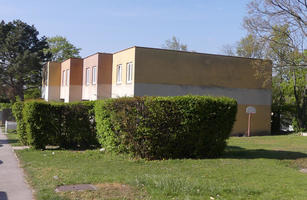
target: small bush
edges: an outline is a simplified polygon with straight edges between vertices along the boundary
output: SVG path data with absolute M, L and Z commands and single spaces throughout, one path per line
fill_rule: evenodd
M 5 109 L 9 109 L 13 106 L 12 105 L 11 103 L 0 103 L 0 111 L 4 110 Z
M 26 128 L 23 118 L 22 111 L 23 113 L 23 102 L 19 101 L 18 101 L 14 103 L 12 107 L 12 111 L 17 123 L 17 134 L 19 139 L 22 144 L 27 145 Z
M 55 145 L 64 148 L 89 148 L 98 144 L 96 137 L 96 133 L 93 109 L 93 102 L 64 104 L 65 103 L 50 103 L 39 101 L 29 101 L 24 103 L 24 106 L 22 114 L 26 129 L 27 142 L 34 147 L 38 149 L 43 149 L 47 145 Z
M 228 98 L 220 97 L 220 98 L 200 96 L 182 96 L 178 97 L 146 97 L 126 98 L 112 99 L 97 101 L 95 107 L 95 114 L 96 118 L 98 139 L 101 145 L 110 151 L 123 152 L 129 153 L 136 157 L 151 159 L 176 158 L 190 158 L 217 157 L 222 153 L 226 145 L 226 140 L 229 136 L 234 123 L 237 109 L 237 105 L 235 100 Z

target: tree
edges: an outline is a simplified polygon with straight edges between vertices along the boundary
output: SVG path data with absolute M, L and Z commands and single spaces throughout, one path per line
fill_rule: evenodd
M 244 20 L 244 27 L 252 34 L 268 42 L 270 51 L 269 53 L 269 57 L 273 62 L 273 73 L 277 74 L 279 82 L 277 85 L 281 87 L 282 85 L 288 88 L 288 97 L 285 98 L 290 104 L 290 98 L 295 106 L 295 118 L 299 129 L 307 129 L 306 111 L 307 107 L 307 99 L 306 94 L 302 88 L 306 87 L 307 83 L 306 76 L 304 76 L 306 69 L 306 58 L 304 54 L 304 45 L 306 42 L 307 30 L 307 5 L 306 1 L 298 0 L 252 0 L 248 5 L 248 15 Z
M 236 55 L 236 47 L 237 49 L 236 45 L 231 45 L 227 44 L 222 47 L 222 51 L 225 55 L 234 56 Z
M 258 32 L 258 34 L 269 32 L 277 25 L 285 25 L 285 24 L 289 25 L 290 32 L 294 32 L 299 33 L 305 37 L 307 37 L 307 2 L 306 0 L 252 0 L 248 5 L 248 10 L 249 16 L 244 19 L 245 28 L 249 29 L 252 32 Z
M 16 95 L 23 101 L 25 91 L 40 87 L 41 83 L 41 70 L 44 63 L 50 59 L 51 55 L 44 53 L 43 49 L 49 48 L 45 37 L 38 38 L 39 33 L 33 25 L 31 26 L 19 20 L 15 20 L 7 23 L 1 20 L 0 27 L 0 80 L 1 88 L 5 88 L 6 91 L 11 91 L 7 95 L 11 100 L 15 100 Z
M 54 61 L 61 62 L 67 59 L 72 57 L 76 57 L 80 58 L 80 55 L 79 55 L 81 48 L 78 48 L 76 47 L 68 41 L 65 37 L 59 36 L 54 36 L 56 37 L 51 37 L 47 39 L 49 46 L 49 48 L 45 50 L 45 52 L 49 52 L 53 55 L 52 56 L 51 60 Z
M 222 49 L 222 50 L 226 55 L 233 56 L 237 56 L 251 58 L 256 58 L 261 59 L 265 58 L 266 50 L 267 46 L 266 48 L 267 43 L 254 35 L 250 34 L 248 34 L 248 35 L 244 37 L 239 41 L 233 45 L 224 45 Z
M 238 56 L 252 58 L 264 58 L 265 56 L 265 42 L 261 41 L 260 39 L 256 37 L 251 34 L 248 34 L 247 36 L 243 38 L 238 42 L 236 52 Z
M 273 103 L 274 107 L 281 111 L 285 105 L 294 105 L 293 117 L 299 129 L 307 129 L 307 118 L 306 113 L 307 105 L 307 98 L 305 90 L 307 85 L 306 70 L 306 56 L 304 53 L 304 44 L 306 44 L 306 20 L 307 6 L 306 1 L 298 0 L 251 0 L 248 6 L 248 16 L 245 17 L 243 26 L 248 31 L 249 35 L 241 40 L 236 47 L 237 51 L 237 55 L 246 57 L 259 58 L 263 58 L 272 60 L 273 66 Z M 257 75 L 262 75 L 258 71 Z
M 174 36 L 173 35 L 172 39 L 170 39 L 166 40 L 164 46 L 163 44 L 162 48 L 174 50 L 185 51 L 187 51 L 187 46 L 186 44 L 182 44 L 179 39 Z

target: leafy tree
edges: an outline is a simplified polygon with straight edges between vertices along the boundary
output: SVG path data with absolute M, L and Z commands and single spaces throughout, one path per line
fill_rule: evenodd
M 187 46 L 186 44 L 182 44 L 179 39 L 174 36 L 173 35 L 172 39 L 170 39 L 166 40 L 164 46 L 163 44 L 162 48 L 174 50 L 185 51 L 187 51 Z
M 307 64 L 305 55 L 304 54 L 304 44 L 306 44 L 307 12 L 307 6 L 306 1 L 296 0 L 252 0 L 248 5 L 248 15 L 244 20 L 244 27 L 251 33 L 268 42 L 270 52 L 268 52 L 270 58 L 273 62 L 274 67 L 273 71 L 278 77 L 279 83 L 276 85 L 286 87 L 288 92 L 284 93 L 287 102 L 293 104 L 295 107 L 294 122 L 295 120 L 298 129 L 307 129 L 307 119 L 306 115 L 307 103 L 307 96 L 303 88 L 305 88 L 307 84 L 305 73 Z
M 286 108 L 292 112 L 292 117 L 298 129 L 307 129 L 307 98 L 305 89 L 307 85 L 306 69 L 306 56 L 304 52 L 304 44 L 306 44 L 306 14 L 307 8 L 306 1 L 296 0 L 251 0 L 248 6 L 248 15 L 244 20 L 244 27 L 250 34 L 241 40 L 236 47 L 237 49 L 237 55 L 255 58 L 263 58 L 272 60 L 273 66 L 273 108 L 278 119 L 281 123 L 281 116 Z M 263 76 L 261 73 L 257 72 L 256 76 Z
M 44 52 L 49 52 L 53 55 L 52 56 L 51 60 L 54 61 L 61 62 L 67 59 L 72 57 L 76 57 L 80 58 L 80 55 L 79 55 L 81 48 L 78 48 L 76 47 L 68 41 L 65 37 L 59 36 L 54 36 L 56 37 L 51 37 L 47 39 L 49 46 L 49 48 L 44 50 L 46 51 Z
M 25 91 L 35 88 L 39 88 L 41 84 L 41 70 L 44 63 L 50 59 L 51 54 L 45 54 L 43 50 L 49 47 L 45 37 L 38 38 L 39 33 L 33 25 L 31 26 L 19 20 L 15 20 L 7 23 L 1 20 L 0 27 L 0 83 L 2 90 L 3 88 L 9 93 L 5 94 L 13 101 L 17 95 L 23 101 Z
M 234 56 L 236 55 L 236 47 L 237 49 L 236 45 L 231 45 L 227 44 L 222 47 L 222 51 L 225 55 Z
M 289 25 L 289 31 L 292 33 L 298 33 L 302 36 L 307 37 L 307 0 L 251 0 L 248 6 L 248 16 L 244 20 L 244 27 L 248 29 L 250 32 L 254 32 L 258 34 L 270 33 L 273 28 L 277 25 Z
M 222 49 L 223 53 L 227 55 L 233 56 L 237 56 L 251 58 L 257 58 L 261 59 L 265 58 L 266 54 L 266 45 L 267 45 L 266 41 L 262 40 L 254 35 L 250 34 L 248 34 L 248 35 L 244 37 L 239 41 L 233 45 L 224 45 Z
M 251 34 L 248 34 L 247 36 L 243 38 L 238 42 L 236 52 L 238 56 L 246 57 L 251 58 L 264 58 L 265 54 L 265 42 L 261 41 L 260 39 L 256 37 Z

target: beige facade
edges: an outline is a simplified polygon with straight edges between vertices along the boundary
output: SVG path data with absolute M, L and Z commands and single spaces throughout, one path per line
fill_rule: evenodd
M 81 101 L 82 93 L 82 77 L 83 63 L 83 59 L 77 58 L 71 58 L 64 61 L 61 64 L 61 82 L 60 93 L 60 97 L 64 102 L 68 102 Z
M 236 99 L 238 103 L 238 109 L 237 118 L 233 130 L 233 135 L 238 134 L 245 133 L 247 129 L 247 115 L 245 112 L 246 106 L 253 106 L 257 109 L 257 113 L 252 116 L 252 134 L 270 134 L 271 98 L 271 83 L 264 85 L 265 78 L 256 77 L 256 69 L 260 61 L 261 68 L 267 75 L 267 77 L 271 77 L 271 62 L 253 59 L 188 52 L 138 47 L 133 47 L 128 49 L 118 52 L 113 55 L 112 92 L 112 97 L 133 96 L 174 96 L 190 94 L 197 95 L 227 96 Z M 132 63 L 133 67 L 132 74 L 132 81 L 128 83 L 127 80 L 129 70 L 127 70 L 128 63 Z
M 130 48 L 114 54 L 113 53 L 113 58 L 112 79 L 112 98 L 114 98 L 126 96 L 130 96 L 130 97 L 134 96 L 134 89 L 135 85 L 134 78 L 135 52 L 135 48 Z M 132 63 L 132 80 L 128 82 L 127 75 L 127 65 L 131 65 Z M 117 80 L 117 75 L 118 77 L 119 73 L 121 73 L 121 80 Z
M 87 57 L 83 59 L 83 67 L 82 96 L 82 100 L 94 100 L 106 98 L 111 98 L 112 70 L 112 63 L 113 55 L 105 53 L 97 53 Z
M 232 133 L 233 135 L 246 133 L 248 116 L 245 111 L 246 107 L 251 106 L 256 107 L 256 114 L 252 115 L 251 131 L 252 135 L 257 135 L 270 134 L 271 106 L 272 97 L 270 80 L 272 71 L 272 65 L 270 61 L 228 56 L 215 55 L 199 53 L 159 49 L 139 47 L 132 47 L 113 54 L 101 53 L 97 53 L 83 59 L 75 58 L 71 58 L 61 63 L 50 62 L 47 66 L 47 75 L 43 83 L 43 92 L 44 96 L 47 101 L 56 101 L 61 99 L 67 102 L 86 100 L 94 100 L 112 97 L 113 98 L 128 96 L 177 96 L 189 94 L 196 95 L 226 96 L 236 99 L 238 103 L 238 112 Z M 260 66 L 262 73 L 266 74 L 265 78 L 263 77 L 256 77 L 257 70 Z
M 48 62 L 44 67 L 43 71 L 42 94 L 42 98 L 47 101 L 60 101 L 60 96 L 61 78 L 60 74 L 61 68 L 61 63 L 55 62 Z

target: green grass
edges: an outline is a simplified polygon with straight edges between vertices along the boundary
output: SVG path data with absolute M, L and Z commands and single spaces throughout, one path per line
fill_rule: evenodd
M 298 168 L 307 166 L 307 137 L 291 136 L 270 136 L 246 138 L 231 138 L 228 142 L 229 146 L 221 159 L 194 159 L 151 161 L 129 159 L 127 156 L 102 153 L 97 150 L 85 151 L 50 151 L 26 150 L 16 152 L 21 160 L 31 182 L 36 192 L 37 199 L 109 199 L 141 199 L 208 199 L 212 198 L 217 199 L 287 199 L 307 199 L 307 174 L 300 173 Z M 89 183 L 95 184 L 110 183 L 119 183 L 131 186 L 135 194 L 127 197 L 110 195 L 109 191 L 105 192 L 103 188 L 95 192 L 66 193 L 62 194 L 53 192 L 57 185 L 72 184 Z M 55 175 L 59 179 L 53 179 Z M 113 189 L 113 193 L 119 191 Z
M 18 136 L 16 132 L 16 130 L 8 130 L 8 133 L 6 135 L 8 139 L 8 143 L 12 145 L 13 146 L 23 146 L 19 141 Z

